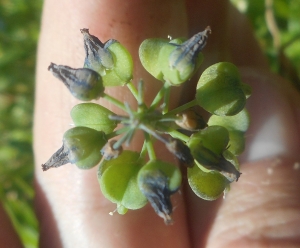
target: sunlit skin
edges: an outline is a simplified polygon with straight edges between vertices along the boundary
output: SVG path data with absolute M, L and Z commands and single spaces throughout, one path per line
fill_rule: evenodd
M 282 79 L 270 73 L 267 63 L 258 46 L 247 20 L 225 1 L 170 1 L 138 1 L 104 0 L 100 1 L 56 0 L 45 1 L 44 7 L 38 54 L 36 90 L 34 137 L 36 188 L 36 208 L 41 230 L 40 247 L 173 247 L 295 247 L 300 244 L 300 184 L 298 167 L 300 142 L 299 137 L 300 98 L 296 92 Z M 190 36 L 201 31 L 208 25 L 213 29 L 204 52 L 205 60 L 202 69 L 216 62 L 225 61 L 233 62 L 240 68 L 243 82 L 251 85 L 254 90 L 247 106 L 251 116 L 252 124 L 247 134 L 246 152 L 240 157 L 242 174 L 238 182 L 233 184 L 230 192 L 222 199 L 212 202 L 201 200 L 184 184 L 180 193 L 173 196 L 172 201 L 175 207 L 173 216 L 174 224 L 167 227 L 149 205 L 137 211 L 130 211 L 123 216 L 117 214 L 109 215 L 116 207 L 102 196 L 96 177 L 96 168 L 86 171 L 80 170 L 73 165 L 69 165 L 43 172 L 41 166 L 61 145 L 63 133 L 70 128 L 71 118 L 69 114 L 72 107 L 79 102 L 72 97 L 63 85 L 46 70 L 51 62 L 80 68 L 85 57 L 82 36 L 80 29 L 87 28 L 104 42 L 113 37 L 125 45 L 133 56 L 135 67 L 135 84 L 142 77 L 145 83 L 146 102 L 151 100 L 161 85 L 147 74 L 138 61 L 138 48 L 143 39 L 154 37 L 165 38 L 169 35 L 173 37 Z M 195 81 L 191 80 L 186 86 L 176 88 L 172 93 L 172 108 L 194 97 Z M 134 101 L 127 88 L 107 89 L 108 93 L 134 107 Z M 11 234 L 5 236 L 10 247 L 18 247 L 14 233 L 0 228 L 1 235 L 6 232 Z M 157 156 L 164 160 L 175 161 L 174 157 L 159 146 Z M 119 115 L 123 113 L 111 106 L 105 100 L 99 102 Z M 132 149 L 139 149 L 142 140 L 138 139 L 133 140 Z

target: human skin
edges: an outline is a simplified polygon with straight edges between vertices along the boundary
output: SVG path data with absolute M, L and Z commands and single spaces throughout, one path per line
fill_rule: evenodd
M 173 247 L 294 247 L 300 244 L 300 195 L 298 191 L 300 187 L 300 172 L 295 164 L 299 159 L 299 96 L 280 78 L 270 73 L 266 61 L 258 47 L 247 20 L 225 1 L 197 1 L 167 0 L 163 1 L 111 0 L 89 0 L 85 1 L 73 0 L 45 0 L 38 53 L 34 131 L 35 170 L 36 180 L 36 207 L 40 225 L 41 234 L 40 247 Z M 79 170 L 75 165 L 69 165 L 43 172 L 41 166 L 61 145 L 63 133 L 69 128 L 72 121 L 69 114 L 71 108 L 79 102 L 71 96 L 63 84 L 51 75 L 47 68 L 51 62 L 76 67 L 82 67 L 84 58 L 83 40 L 79 29 L 88 27 L 91 33 L 104 41 L 110 38 L 118 39 L 132 53 L 135 63 L 134 83 L 140 78 L 145 80 L 147 101 L 151 100 L 161 85 L 147 74 L 138 61 L 138 48 L 143 39 L 154 37 L 167 37 L 190 36 L 204 29 L 209 24 L 213 32 L 208 39 L 208 44 L 204 51 L 205 61 L 203 68 L 220 61 L 230 61 L 240 67 L 243 81 L 253 86 L 253 94 L 249 100 L 248 108 L 251 114 L 252 124 L 247 136 L 247 150 L 241 158 L 242 164 L 241 169 L 242 175 L 239 181 L 233 185 L 225 200 L 221 199 L 211 202 L 199 199 L 184 182 L 180 193 L 171 198 L 175 207 L 173 217 L 175 224 L 166 226 L 149 205 L 137 211 L 129 211 L 125 216 L 107 214 L 117 207 L 104 198 L 100 191 L 96 176 L 97 167 L 90 170 Z M 172 93 L 173 107 L 194 97 L 194 81 L 183 87 L 176 88 Z M 107 92 L 122 101 L 127 101 L 133 108 L 134 102 L 127 88 L 108 88 Z M 158 153 L 159 158 L 175 161 L 173 157 Z M 105 101 L 97 101 L 114 111 L 119 112 Z M 141 142 L 135 138 L 132 148 L 137 150 Z

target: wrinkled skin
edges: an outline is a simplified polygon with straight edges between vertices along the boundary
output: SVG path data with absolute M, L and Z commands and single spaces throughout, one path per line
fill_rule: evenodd
M 38 56 L 34 136 L 34 144 L 36 163 L 36 208 L 41 230 L 40 247 L 170 247 L 174 248 L 191 247 L 295 247 L 300 244 L 300 179 L 300 171 L 295 164 L 299 159 L 299 122 L 300 106 L 298 94 L 282 79 L 270 73 L 266 60 L 259 49 L 247 20 L 225 1 L 183 0 L 150 1 L 122 0 L 81 1 L 77 0 L 45 0 Z M 81 28 L 89 28 L 90 32 L 104 41 L 113 38 L 123 43 L 134 56 L 136 80 L 143 78 L 146 83 L 147 100 L 151 100 L 159 88 L 160 83 L 152 79 L 141 67 L 137 57 L 138 46 L 143 39 L 153 37 L 167 37 L 190 36 L 204 29 L 209 24 L 212 29 L 207 46 L 204 50 L 205 60 L 202 69 L 218 61 L 230 61 L 240 67 L 243 82 L 253 86 L 253 94 L 249 100 L 248 106 L 253 124 L 247 134 L 247 149 L 242 157 L 241 176 L 239 182 L 233 183 L 231 191 L 222 199 L 212 202 L 203 201 L 195 196 L 185 183 L 180 194 L 173 195 L 172 200 L 175 207 L 173 217 L 175 223 L 167 227 L 149 205 L 141 210 L 130 211 L 124 216 L 116 214 L 111 217 L 108 213 L 115 209 L 115 205 L 111 203 L 102 196 L 96 178 L 96 168 L 86 171 L 82 171 L 71 165 L 43 172 L 41 166 L 60 145 L 63 134 L 69 127 L 71 120 L 69 113 L 71 109 L 78 101 L 73 98 L 61 83 L 46 70 L 51 61 L 75 67 L 81 67 L 84 60 L 84 52 Z M 173 107 L 194 97 L 195 80 L 182 87 L 173 90 Z M 127 88 L 107 89 L 109 93 L 133 107 L 134 103 Z M 0 236 L 6 236 L 8 247 L 18 247 L 10 229 L 3 230 L 1 223 Z M 175 162 L 174 158 L 161 148 L 156 156 Z M 132 145 L 132 149 L 138 149 L 141 140 L 135 139 Z M 98 100 L 110 109 L 111 107 L 106 101 Z

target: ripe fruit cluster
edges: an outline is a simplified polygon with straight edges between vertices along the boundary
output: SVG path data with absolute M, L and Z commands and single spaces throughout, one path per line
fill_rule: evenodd
M 105 98 L 128 114 L 123 116 L 117 115 L 99 104 L 91 103 L 82 103 L 75 106 L 70 112 L 75 125 L 63 135 L 63 144 L 42 167 L 44 171 L 69 163 L 76 164 L 79 168 L 88 169 L 98 165 L 98 180 L 103 195 L 112 202 L 117 204 L 117 212 L 124 215 L 128 209 L 138 209 L 150 202 L 155 211 L 167 224 L 171 223 L 172 205 L 170 196 L 179 190 L 182 180 L 181 170 L 175 165 L 157 158 L 153 144 L 155 140 L 163 142 L 168 150 L 180 160 L 180 165 L 187 168 L 188 183 L 197 196 L 207 200 L 213 200 L 229 189 L 229 185 L 240 177 L 239 166 L 237 156 L 243 152 L 245 143 L 244 135 L 249 125 L 249 116 L 245 108 L 246 99 L 251 95 L 251 88 L 242 82 L 237 68 L 231 63 L 223 62 L 212 65 L 203 72 L 197 84 L 195 99 L 169 112 L 170 88 L 184 83 L 194 75 L 203 60 L 202 50 L 205 46 L 211 31 L 209 27 L 187 40 L 180 38 L 172 40 L 158 39 L 148 39 L 142 42 L 139 49 L 139 55 L 143 66 L 151 75 L 162 82 L 162 88 L 148 106 L 144 101 L 144 88 L 141 80 L 136 88 L 132 82 L 133 68 L 132 57 L 123 45 L 114 39 L 103 43 L 96 37 L 90 34 L 88 29 L 82 29 L 86 56 L 83 68 L 76 69 L 51 63 L 49 70 L 66 85 L 73 96 L 83 101 Z M 139 105 L 136 110 L 131 109 L 128 103 L 124 103 L 105 93 L 105 87 L 124 86 L 128 87 Z M 137 130 L 142 130 L 144 134 L 144 144 L 139 152 L 122 149 L 129 144 Z M 197 105 L 212 115 L 207 121 L 195 110 Z M 118 124 L 122 124 L 123 128 L 117 128 Z

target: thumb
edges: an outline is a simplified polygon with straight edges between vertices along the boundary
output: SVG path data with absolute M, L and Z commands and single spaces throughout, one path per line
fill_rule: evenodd
M 208 239 L 208 246 L 217 247 L 261 247 L 267 246 L 294 247 L 299 245 L 300 207 L 300 196 L 298 191 L 300 187 L 299 150 L 299 111 L 300 107 L 299 96 L 284 80 L 271 74 L 245 69 L 242 73 L 244 82 L 253 86 L 253 93 L 248 106 L 252 121 L 248 134 L 247 151 L 242 159 L 245 163 L 241 167 L 242 176 L 238 183 L 234 184 L 219 209 Z

